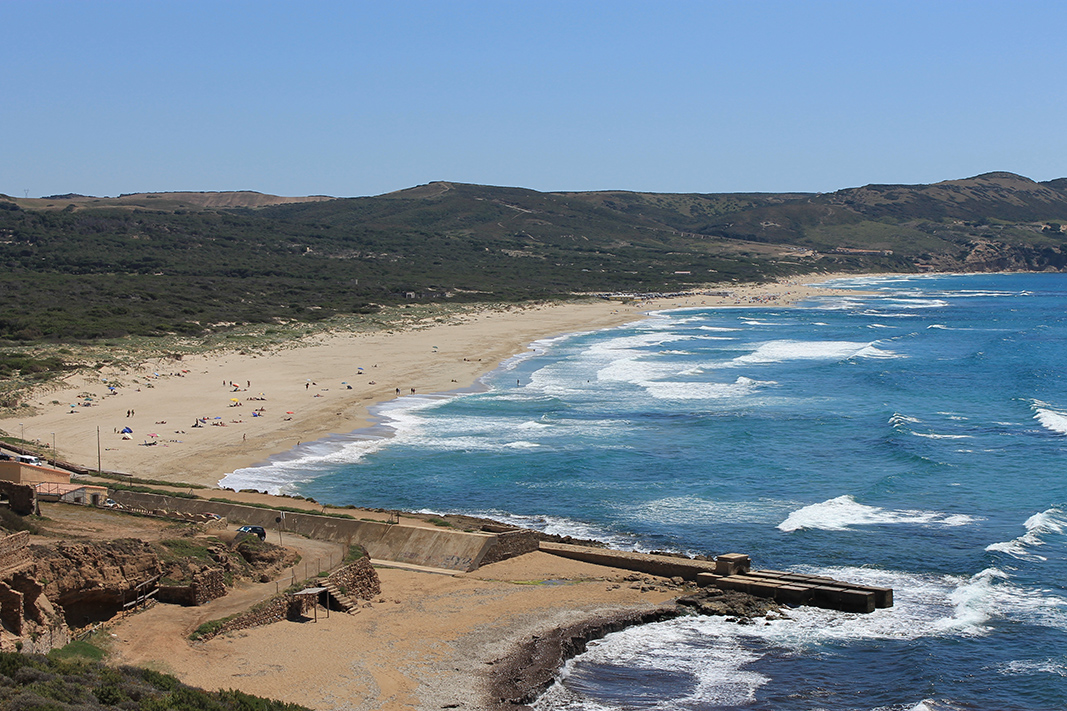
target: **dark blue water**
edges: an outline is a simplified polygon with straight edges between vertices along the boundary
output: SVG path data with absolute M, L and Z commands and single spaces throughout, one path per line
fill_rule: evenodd
M 740 626 L 712 618 L 675 620 L 613 634 L 567 665 L 560 683 L 539 702 L 544 709 L 930 709 L 939 708 L 1054 709 L 1067 707 L 1067 276 L 1043 274 L 942 276 L 850 280 L 855 296 L 826 298 L 791 309 L 704 309 L 667 312 L 631 326 L 543 341 L 486 378 L 487 392 L 451 398 L 401 398 L 380 412 L 394 437 L 322 444 L 267 467 L 235 472 L 226 485 L 292 490 L 333 503 L 486 515 L 554 532 L 601 538 L 624 548 L 749 553 L 757 567 L 801 570 L 895 588 L 895 608 L 862 616 L 803 609 L 765 625 Z

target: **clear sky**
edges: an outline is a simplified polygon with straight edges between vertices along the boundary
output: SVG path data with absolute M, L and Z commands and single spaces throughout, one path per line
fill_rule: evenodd
M 1005 169 L 1040 181 L 1067 176 L 1067 2 L 914 0 L 841 2 L 556 0 L 253 2 L 0 0 L 0 193 L 29 197 L 71 192 L 101 196 L 148 191 L 248 189 L 283 195 L 372 195 L 439 180 L 558 190 L 622 189 L 665 192 L 826 191 L 870 183 L 925 183 Z

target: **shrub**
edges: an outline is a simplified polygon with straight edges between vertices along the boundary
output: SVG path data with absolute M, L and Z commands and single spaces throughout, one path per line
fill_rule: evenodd
M 104 650 L 86 641 L 80 641 L 76 640 L 71 642 L 62 648 L 52 650 L 48 655 L 53 661 L 64 660 L 85 659 L 95 661 L 102 661 L 105 655 Z

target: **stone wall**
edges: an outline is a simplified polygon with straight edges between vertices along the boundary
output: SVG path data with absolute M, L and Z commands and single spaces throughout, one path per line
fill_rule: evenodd
M 261 626 L 288 619 L 292 619 L 301 615 L 305 612 L 305 601 L 292 594 L 282 593 L 225 622 L 213 633 L 199 638 L 204 641 L 220 634 Z
M 212 600 L 225 596 L 227 592 L 223 570 L 211 568 L 203 571 L 193 578 L 192 584 L 194 599 L 193 605 L 201 605 Z
M 189 585 L 162 585 L 158 587 L 157 599 L 161 602 L 186 606 L 198 606 L 227 594 L 223 571 L 216 568 L 209 568 L 196 574 Z
M 369 600 L 381 594 L 380 581 L 369 557 L 365 555 L 358 560 L 336 571 L 327 578 L 349 598 Z
M 18 566 L 29 560 L 29 532 L 21 531 L 16 533 L 0 538 L 0 571 Z
M 486 565 L 504 560 L 535 551 L 539 550 L 539 540 L 537 532 L 525 529 L 496 533 L 495 540 L 482 557 L 480 565 Z
M 34 514 L 37 510 L 36 490 L 31 484 L 22 484 L 0 480 L 0 494 L 7 498 L 12 511 L 22 516 Z

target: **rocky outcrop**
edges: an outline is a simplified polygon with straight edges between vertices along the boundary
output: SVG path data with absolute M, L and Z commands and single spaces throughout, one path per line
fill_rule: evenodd
M 0 539 L 0 651 L 13 651 L 20 650 L 43 653 L 54 647 L 66 644 L 70 638 L 69 630 L 62 616 L 45 594 L 44 587 L 34 575 L 30 553 L 28 532 L 20 532 Z
M 770 599 L 762 598 L 743 592 L 721 590 L 717 588 L 705 588 L 693 594 L 678 599 L 677 604 L 699 614 L 731 617 L 741 621 L 780 612 L 781 606 Z
M 32 485 L 22 484 L 6 481 L 0 481 L 0 497 L 7 500 L 9 508 L 15 513 L 23 516 L 37 513 L 37 506 L 36 489 Z
M 146 542 L 133 539 L 121 539 L 107 543 L 89 543 L 61 542 L 53 548 L 33 546 L 34 576 L 41 583 L 48 598 L 62 607 L 67 623 L 72 626 L 80 626 L 92 622 L 109 619 L 137 596 L 138 590 L 160 577 L 162 571 L 159 559 Z

